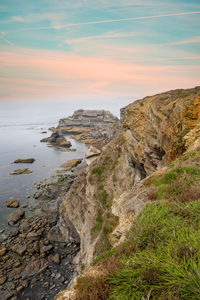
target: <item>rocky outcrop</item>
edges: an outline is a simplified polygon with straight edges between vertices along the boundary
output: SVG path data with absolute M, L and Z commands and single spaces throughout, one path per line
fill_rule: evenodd
M 86 152 L 85 157 L 86 157 L 86 161 L 87 165 L 89 165 L 100 155 L 101 151 L 95 147 L 91 145 Z
M 118 132 L 120 128 L 120 123 L 117 117 L 113 116 L 109 111 L 99 110 L 77 110 L 71 117 L 60 119 L 58 126 L 53 132 L 59 131 L 59 133 L 63 135 L 65 134 L 81 142 L 88 144 L 102 145 L 106 143 L 112 139 Z
M 20 169 L 14 170 L 14 171 L 10 173 L 10 175 L 14 175 L 29 174 L 33 172 L 28 168 L 24 168 L 26 169 Z
M 34 300 L 43 299 L 52 300 L 59 290 L 66 288 L 75 271 L 72 263 L 72 259 L 79 249 L 79 236 L 69 241 L 66 223 L 63 219 L 65 226 L 57 228 L 57 223 L 59 221 L 59 207 L 63 196 L 69 189 L 76 175 L 61 176 L 57 181 L 50 184 L 41 184 L 37 187 L 40 192 L 39 200 L 41 201 L 39 206 L 34 211 L 32 215 L 22 219 L 24 211 L 20 209 L 14 211 L 9 217 L 9 222 L 12 227 L 8 235 L 4 235 L 0 242 L 0 299 L 29 299 Z M 14 224 L 19 221 L 20 219 L 20 223 Z
M 42 139 L 42 140 L 39 141 L 42 142 L 46 142 L 50 143 L 55 146 L 70 148 L 72 146 L 70 141 L 67 141 L 66 138 L 61 135 L 57 132 L 54 132 L 50 137 Z
M 73 228 L 80 237 L 81 245 L 81 250 L 77 259 L 85 264 L 90 264 L 94 257 L 122 241 L 133 220 L 141 211 L 148 201 L 147 191 L 143 184 L 142 180 L 178 157 L 193 146 L 197 148 L 200 144 L 199 126 L 200 118 L 200 87 L 192 89 L 171 91 L 139 100 L 129 105 L 122 110 L 122 118 L 123 122 L 121 132 L 107 145 L 103 147 L 101 155 L 78 177 L 69 191 L 64 198 L 61 207 L 61 214 L 62 220 L 67 220 L 67 224 L 73 224 Z
M 13 225 L 19 221 L 25 214 L 25 211 L 22 209 L 17 209 L 8 216 L 8 223 L 9 225 Z
M 26 159 L 18 159 L 13 162 L 15 163 L 32 163 L 36 160 L 33 158 L 28 158 Z
M 6 202 L 6 206 L 11 208 L 15 208 L 19 207 L 19 201 L 16 199 L 12 199 L 14 200 L 7 200 Z

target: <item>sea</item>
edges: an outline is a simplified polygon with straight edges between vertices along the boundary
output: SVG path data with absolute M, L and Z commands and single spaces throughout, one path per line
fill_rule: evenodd
M 73 139 L 67 138 L 72 144 L 72 148 L 76 148 L 76 152 L 62 152 L 61 149 L 54 147 L 48 147 L 48 143 L 41 143 L 40 140 L 51 135 L 51 131 L 47 130 L 52 126 L 56 127 L 60 118 L 67 117 L 73 114 L 76 109 L 107 109 L 119 116 L 120 104 L 107 107 L 95 104 L 91 105 L 72 102 L 72 103 L 67 102 L 49 101 L 0 101 L 0 230 L 4 230 L 4 235 L 10 229 L 7 223 L 8 215 L 14 210 L 11 208 L 7 208 L 5 204 L 6 200 L 15 199 L 19 200 L 20 205 L 27 205 L 33 208 L 38 205 L 38 200 L 35 200 L 33 196 L 36 191 L 36 186 L 38 183 L 56 181 L 56 171 L 62 163 L 75 158 L 84 158 L 87 148 L 84 143 L 80 143 Z M 20 158 L 35 158 L 34 164 L 14 164 L 13 162 Z M 21 168 L 29 168 L 33 173 L 18 175 L 9 175 L 13 171 Z M 30 209 L 25 209 L 26 216 L 32 213 Z

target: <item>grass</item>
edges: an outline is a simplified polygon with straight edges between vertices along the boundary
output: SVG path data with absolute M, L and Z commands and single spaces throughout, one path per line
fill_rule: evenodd
M 135 244 L 137 248 L 131 255 L 123 258 L 123 267 L 107 279 L 110 283 L 112 287 L 108 299 L 144 299 L 150 299 L 165 299 L 200 299 L 200 243 L 199 245 L 200 231 L 199 225 L 200 219 L 200 215 L 197 216 L 200 206 L 200 202 L 196 201 L 185 204 L 178 208 L 175 203 L 156 203 L 147 205 L 143 212 L 134 224 L 129 235 L 129 242 Z M 187 219 L 182 213 L 183 208 L 189 212 Z M 194 221 L 193 225 L 191 221 Z
M 160 178 L 154 177 L 153 180 L 152 185 L 157 187 L 156 191 L 154 192 L 156 196 L 155 198 L 158 200 L 162 199 L 164 197 L 168 199 L 170 198 L 174 198 L 175 196 L 182 195 L 184 198 L 184 194 L 190 192 L 194 195 L 194 190 L 192 187 L 197 181 L 200 177 L 200 170 L 196 166 L 192 166 L 188 165 L 189 166 L 181 166 L 173 168 L 168 171 Z M 149 193 L 149 199 L 152 200 L 153 196 L 153 191 Z M 180 197 L 176 198 L 180 200 Z M 198 195 L 194 196 L 196 197 L 199 195 L 196 193 Z
M 149 199 L 154 201 L 146 205 L 143 211 L 134 221 L 131 229 L 127 235 L 125 242 L 117 247 L 110 249 L 108 237 L 113 228 L 109 221 L 112 217 L 109 211 L 104 214 L 97 253 L 98 255 L 93 262 L 93 266 L 99 270 L 96 276 L 85 276 L 82 282 L 76 285 L 77 296 L 76 300 L 137 300 L 141 299 L 176 300 L 181 299 L 190 300 L 200 299 L 200 202 L 200 193 L 199 189 L 200 171 L 197 166 L 189 165 L 175 166 L 169 170 L 159 178 L 153 176 L 149 187 Z M 197 153 L 191 153 L 179 160 L 184 163 L 189 159 L 196 157 Z M 108 247 L 109 251 L 105 252 Z
M 171 299 L 200 299 L 200 245 L 199 241 L 200 237 L 200 201 L 194 201 L 183 203 L 179 205 L 175 202 L 160 201 L 148 204 L 134 222 L 125 242 L 121 245 L 99 256 L 94 260 L 93 264 L 102 271 L 99 276 L 90 278 L 86 277 L 76 284 L 78 299 L 91 299 L 95 300 L 100 299 L 118 300 L 157 299 L 162 300 Z M 109 267 L 112 263 L 113 267 Z

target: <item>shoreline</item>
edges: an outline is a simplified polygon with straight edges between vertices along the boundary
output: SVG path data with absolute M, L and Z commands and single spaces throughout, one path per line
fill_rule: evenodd
M 30 212 L 30 216 L 27 216 L 11 227 L 9 234 L 3 238 L 0 248 L 0 299 L 25 300 L 36 300 L 40 299 L 49 300 L 53 299 L 60 291 L 66 289 L 73 278 L 77 276 L 77 265 L 73 260 L 80 249 L 80 237 L 73 228 L 73 224 L 68 224 L 68 220 L 63 219 L 60 213 L 60 205 L 64 197 L 71 187 L 75 179 L 86 171 L 86 165 L 90 164 L 102 152 L 93 146 L 88 151 L 88 157 L 78 166 L 82 159 L 72 159 L 60 165 L 59 168 L 64 168 L 55 176 L 58 180 L 47 183 L 41 182 L 35 186 L 37 189 L 32 198 L 38 201 L 36 207 Z M 109 132 L 109 127 L 98 130 L 98 123 L 90 130 L 92 139 L 86 138 L 81 142 L 88 146 L 95 141 L 101 149 L 107 142 L 114 134 L 113 128 Z M 101 144 L 98 139 L 98 134 L 102 137 Z M 73 136 L 76 141 L 80 142 L 77 136 Z M 102 125 L 104 121 L 100 119 L 101 126 L 107 126 Z M 108 112 L 105 112 L 106 117 Z M 58 135 L 59 140 L 61 135 Z
M 56 294 L 61 290 L 66 288 L 76 272 L 75 267 L 72 262 L 74 258 L 79 250 L 79 241 L 75 239 L 67 242 L 64 237 L 53 231 L 59 219 L 59 208 L 63 198 L 84 166 L 82 165 L 77 167 L 73 174 L 60 175 L 57 181 L 53 181 L 40 188 L 40 194 L 38 198 L 39 203 L 33 210 L 30 216 L 24 218 L 17 224 L 11 227 L 9 234 L 1 240 L 0 253 L 0 299 L 12 299 L 12 297 L 18 297 L 13 299 L 25 300 L 28 296 L 32 300 L 44 299 L 48 300 L 53 299 Z

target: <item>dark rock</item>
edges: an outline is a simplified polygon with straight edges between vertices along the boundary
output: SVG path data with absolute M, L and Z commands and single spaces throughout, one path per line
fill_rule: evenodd
M 48 252 L 54 247 L 52 245 L 48 245 L 46 246 L 42 246 L 40 249 L 40 253 L 43 254 Z
M 14 228 L 10 231 L 9 236 L 10 237 L 14 237 L 18 235 L 19 233 L 19 229 L 15 228 Z
M 42 229 L 36 232 L 29 232 L 27 235 L 27 239 L 32 240 L 36 240 L 40 239 L 41 236 L 44 230 Z
M 53 132 L 51 136 L 47 138 L 45 138 L 39 141 L 42 142 L 47 142 L 52 144 L 53 145 L 63 147 L 70 148 L 72 146 L 70 141 L 67 141 L 65 137 L 61 135 L 56 131 L 57 132 Z
M 5 247 L 1 249 L 0 250 L 0 256 L 4 256 L 6 254 L 7 250 Z
M 15 163 L 32 163 L 36 160 L 33 158 L 28 158 L 26 159 L 18 159 L 13 162 Z
M 7 295 L 6 293 L 5 300 L 9 300 L 14 294 L 9 292 Z
M 1 276 L 0 279 L 0 285 L 2 285 L 6 282 L 7 278 L 6 276 Z
M 59 264 L 60 264 L 61 260 L 59 255 L 57 252 L 56 254 L 51 256 L 51 259 L 54 263 Z
M 8 224 L 10 225 L 14 225 L 16 223 L 25 215 L 25 211 L 22 209 L 17 209 L 17 210 L 11 213 L 8 217 Z
M 11 248 L 13 252 L 14 252 L 21 256 L 26 252 L 27 248 L 27 247 L 24 243 L 24 245 L 17 244 L 15 245 Z

